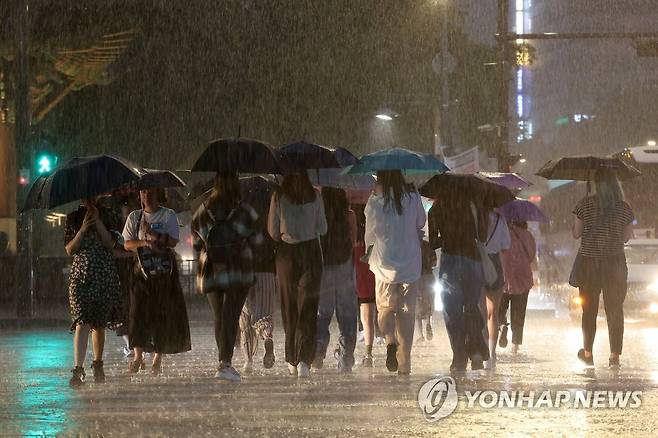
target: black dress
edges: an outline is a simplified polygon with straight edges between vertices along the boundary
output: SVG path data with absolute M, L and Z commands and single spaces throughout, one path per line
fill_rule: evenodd
M 110 250 L 104 247 L 95 229 L 90 229 L 83 237 L 78 251 L 74 254 L 69 279 L 69 300 L 72 323 L 71 330 L 73 331 L 77 325 L 88 324 L 95 328 L 114 328 L 121 323 L 121 304 L 119 294 L 119 278 L 114 258 Z M 67 216 L 65 228 L 65 243 L 68 244 L 75 236 L 81 227 L 86 211 L 84 207 L 80 208 Z M 105 210 L 99 210 L 100 218 L 109 230 L 111 226 L 111 217 Z

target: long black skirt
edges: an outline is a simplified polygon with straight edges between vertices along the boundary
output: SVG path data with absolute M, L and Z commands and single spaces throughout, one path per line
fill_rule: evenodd
M 191 350 L 189 323 L 183 294 L 176 264 L 171 275 L 158 278 L 146 279 L 138 272 L 134 274 L 132 285 L 130 290 L 129 333 L 130 348 L 142 348 L 147 352 L 153 352 L 167 354 L 181 353 Z

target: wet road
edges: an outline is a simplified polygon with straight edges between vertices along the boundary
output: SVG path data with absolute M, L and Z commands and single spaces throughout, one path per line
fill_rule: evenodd
M 108 335 L 106 363 L 107 383 L 103 385 L 88 384 L 81 390 L 68 389 L 72 337 L 65 330 L 6 332 L 0 334 L 0 436 L 75 434 L 182 436 L 209 436 L 245 434 L 251 436 L 431 436 L 442 434 L 461 436 L 525 436 L 529 435 L 566 436 L 615 435 L 656 436 L 658 430 L 658 325 L 628 324 L 622 370 L 614 372 L 607 368 L 607 336 L 605 323 L 601 320 L 595 350 L 596 369 L 583 371 L 574 356 L 580 344 L 580 329 L 570 321 L 531 314 L 527 325 L 525 346 L 518 356 L 504 351 L 499 353 L 499 366 L 495 372 L 469 372 L 456 378 L 460 404 L 451 416 L 432 423 L 425 420 L 417 402 L 417 392 L 424 382 L 438 374 L 445 374 L 449 365 L 449 348 L 442 322 L 435 323 L 435 340 L 414 346 L 412 376 L 404 379 L 390 374 L 384 368 L 385 346 L 375 346 L 375 369 L 356 368 L 351 376 L 340 375 L 327 367 L 333 361 L 326 359 L 324 369 L 303 382 L 289 377 L 282 361 L 282 333 L 277 332 L 277 363 L 272 371 L 258 368 L 238 385 L 214 381 L 215 352 L 210 323 L 196 323 L 193 328 L 193 352 L 165 358 L 165 373 L 157 378 L 144 373 L 132 377 L 125 374 L 126 362 L 118 351 L 120 339 Z M 560 391 L 597 390 L 614 391 L 627 389 L 642 391 L 642 407 L 621 409 L 551 408 L 468 407 L 464 391 L 487 390 Z M 242 366 L 242 355 L 236 353 L 236 366 Z M 357 346 L 358 360 L 363 352 L 363 344 Z

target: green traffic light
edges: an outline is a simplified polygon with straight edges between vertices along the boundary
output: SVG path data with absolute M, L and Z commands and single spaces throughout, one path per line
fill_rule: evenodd
M 37 161 L 37 172 L 40 174 L 46 174 L 52 172 L 55 162 L 56 162 L 56 158 L 46 155 L 42 155 L 44 156 L 39 157 Z

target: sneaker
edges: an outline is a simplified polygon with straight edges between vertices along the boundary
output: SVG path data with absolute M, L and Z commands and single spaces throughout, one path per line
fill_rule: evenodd
M 496 366 L 496 359 L 490 359 L 486 361 L 484 361 L 484 369 L 487 370 L 492 371 L 490 370 L 495 370 Z
M 484 362 L 481 355 L 478 352 L 471 357 L 471 368 L 473 371 L 480 370 L 484 369 Z
M 95 384 L 96 383 L 105 383 L 105 375 L 103 367 L 103 362 L 102 360 L 92 361 L 92 367 L 94 379 Z
M 253 361 L 251 360 L 247 360 L 243 366 L 243 373 L 248 374 L 252 373 L 253 371 Z
M 296 366 L 289 363 L 287 364 L 288 366 L 289 374 L 293 376 L 297 376 L 297 368 Z
M 389 372 L 394 372 L 398 370 L 398 363 L 396 355 L 397 351 L 397 344 L 387 344 L 387 351 L 386 366 Z
M 69 381 L 69 385 L 74 388 L 82 386 L 85 382 L 85 373 L 83 367 L 75 367 L 70 371 L 72 372 L 72 376 L 70 380 Z
M 585 355 L 585 351 L 584 349 L 580 349 L 577 354 L 578 359 L 582 362 L 587 366 L 590 367 L 594 367 L 593 356 L 587 357 Z
M 520 349 L 520 345 L 518 344 L 514 344 L 513 342 L 511 349 L 511 353 L 514 354 L 518 354 Z
M 506 348 L 508 344 L 508 340 L 507 336 L 508 330 L 508 326 L 505 324 L 500 327 L 499 344 L 500 348 Z
M 121 351 L 124 356 L 124 358 L 128 358 L 132 356 L 133 356 L 133 352 L 128 346 L 124 345 L 121 349 Z
M 297 374 L 299 378 L 306 378 L 310 377 L 310 368 L 308 364 L 304 362 L 300 362 L 297 367 Z
M 431 324 L 428 323 L 426 326 L 425 337 L 427 341 L 431 341 L 433 338 L 433 330 Z
M 220 367 L 220 368 L 215 375 L 215 378 L 228 381 L 237 383 L 241 382 L 241 377 L 239 373 L 230 365 L 225 365 Z
M 275 362 L 274 347 L 273 341 L 270 337 L 264 341 L 265 350 L 265 354 L 263 358 L 263 366 L 265 369 L 269 369 L 273 367 Z
M 620 366 L 620 357 L 618 356 L 613 357 L 609 358 L 609 367 L 612 368 L 619 368 Z
M 373 359 L 372 355 L 367 354 L 363 357 L 362 361 L 362 365 L 363 367 L 372 368 L 373 366 Z

